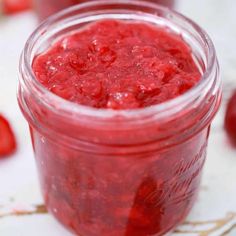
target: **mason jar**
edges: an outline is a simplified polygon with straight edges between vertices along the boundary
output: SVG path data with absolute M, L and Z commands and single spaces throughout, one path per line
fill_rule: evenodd
M 205 31 L 189 19 L 171 10 L 152 3 L 136 1 L 96 1 L 74 6 L 48 19 L 35 30 L 28 40 L 23 51 L 20 62 L 20 76 L 18 94 L 19 105 L 29 125 L 43 196 L 48 210 L 66 227 L 72 232 L 82 236 L 142 236 L 153 235 L 158 236 L 170 232 L 184 220 L 193 206 L 197 196 L 203 168 L 206 156 L 206 152 L 211 123 L 218 109 L 221 98 L 221 83 L 219 77 L 219 68 L 213 43 Z M 175 33 L 180 34 L 183 39 L 191 48 L 193 58 L 201 73 L 201 80 L 197 85 L 184 94 L 160 104 L 138 109 L 122 110 L 99 109 L 73 103 L 63 99 L 50 92 L 41 84 L 37 80 L 32 69 L 32 62 L 37 55 L 51 46 L 57 39 L 90 23 L 103 19 L 111 19 L 122 19 L 147 22 L 162 27 L 166 27 Z

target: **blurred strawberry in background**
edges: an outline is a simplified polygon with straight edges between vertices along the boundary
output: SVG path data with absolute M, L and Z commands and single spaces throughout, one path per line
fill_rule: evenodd
M 32 0 L 0 0 L 0 11 L 4 14 L 6 15 L 18 13 L 22 11 L 28 10 L 32 8 Z
M 226 110 L 225 119 L 224 123 L 225 129 L 230 139 L 231 143 L 235 146 L 236 146 L 236 91 L 235 89 L 231 97 L 228 102 Z
M 9 123 L 6 119 L 7 118 L 3 117 L 0 113 L 0 158 L 5 157 L 15 152 L 16 148 L 16 142 L 14 134 L 11 127 Z

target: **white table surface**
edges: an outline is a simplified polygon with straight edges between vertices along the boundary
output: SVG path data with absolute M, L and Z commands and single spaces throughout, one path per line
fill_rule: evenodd
M 221 72 L 224 83 L 224 95 L 223 104 L 221 109 L 213 123 L 209 144 L 207 162 L 204 169 L 204 173 L 199 197 L 193 210 L 185 223 L 176 230 L 174 236 L 236 236 L 236 150 L 231 147 L 224 132 L 222 127 L 225 104 L 230 92 L 235 85 L 236 88 L 236 0 L 179 0 L 177 7 L 180 11 L 193 19 L 206 29 L 211 36 L 216 46 L 217 51 L 221 66 Z M 31 13 L 25 13 L 9 18 L 0 19 L 0 113 L 4 113 L 11 122 L 17 135 L 18 145 L 18 150 L 15 155 L 7 159 L 0 161 L 0 236 L 70 236 L 70 234 L 48 214 L 44 210 L 43 202 L 40 193 L 27 125 L 20 112 L 16 102 L 17 69 L 19 56 L 24 44 L 25 40 L 36 25 L 35 16 Z M 22 212 L 26 214 L 16 215 Z

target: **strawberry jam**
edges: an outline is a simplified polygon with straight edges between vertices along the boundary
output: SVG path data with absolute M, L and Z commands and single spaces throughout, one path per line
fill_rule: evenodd
M 43 194 L 47 208 L 62 224 L 75 234 L 83 236 L 161 236 L 171 231 L 185 219 L 197 197 L 203 165 L 205 161 L 207 144 L 211 122 L 219 106 L 221 91 L 216 55 L 210 39 L 201 29 L 182 16 L 165 8 L 140 2 L 111 0 L 109 3 L 97 1 L 92 4 L 72 8 L 67 12 L 61 13 L 42 24 L 33 34 L 26 45 L 20 63 L 20 84 L 18 94 L 19 104 L 30 126 L 32 141 Z
M 199 180 L 200 171 L 205 159 L 206 133 L 197 138 L 193 139 L 195 150 L 188 154 L 184 163 L 177 163 L 178 159 L 187 154 L 186 144 L 175 149 L 158 155 L 150 154 L 147 160 L 142 155 L 136 154 L 131 158 L 123 154 L 114 154 L 104 159 L 96 153 L 87 155 L 63 148 L 45 140 L 43 149 L 39 148 L 37 156 L 43 158 L 43 162 L 47 164 L 43 168 L 43 178 L 46 202 L 62 222 L 83 235 L 104 235 L 115 236 L 126 235 L 139 236 L 154 235 L 163 231 L 163 221 L 166 228 L 172 228 L 175 222 L 183 219 L 191 206 Z M 51 92 L 72 102 L 96 108 L 128 109 L 145 107 L 161 103 L 180 95 L 195 86 L 201 76 L 193 60 L 189 46 L 179 36 L 147 23 L 128 21 L 103 20 L 89 25 L 79 31 L 64 37 L 52 45 L 49 50 L 35 57 L 33 63 L 33 69 L 38 80 Z M 41 138 L 36 136 L 32 139 L 37 140 L 33 145 L 39 147 Z M 179 182 L 175 181 L 178 177 L 183 179 Z M 112 130 L 109 135 L 116 137 Z M 172 167 L 167 173 L 167 166 Z

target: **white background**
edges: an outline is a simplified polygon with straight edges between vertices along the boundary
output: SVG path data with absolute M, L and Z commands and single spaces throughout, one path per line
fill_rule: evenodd
M 213 124 L 208 153 L 208 157 L 204 172 L 203 180 L 199 198 L 192 212 L 187 220 L 193 223 L 181 225 L 174 236 L 236 236 L 236 228 L 231 230 L 236 223 L 236 150 L 230 146 L 222 127 L 223 116 L 226 101 L 231 91 L 236 85 L 236 0 L 179 0 L 177 9 L 197 22 L 209 33 L 215 44 L 220 62 L 222 78 L 224 81 L 224 97 L 222 107 Z M 70 236 L 71 234 L 66 231 L 48 214 L 37 214 L 26 216 L 17 216 L 1 217 L 1 215 L 19 210 L 25 210 L 34 211 L 33 205 L 43 204 L 40 194 L 27 126 L 18 108 L 16 98 L 17 74 L 18 59 L 26 39 L 36 25 L 35 16 L 31 13 L 26 13 L 9 18 L 0 18 L 0 112 L 4 113 L 11 122 L 17 135 L 18 145 L 18 151 L 14 156 L 8 159 L 0 161 L 0 236 Z M 194 233 L 188 233 L 187 231 L 197 231 Z

